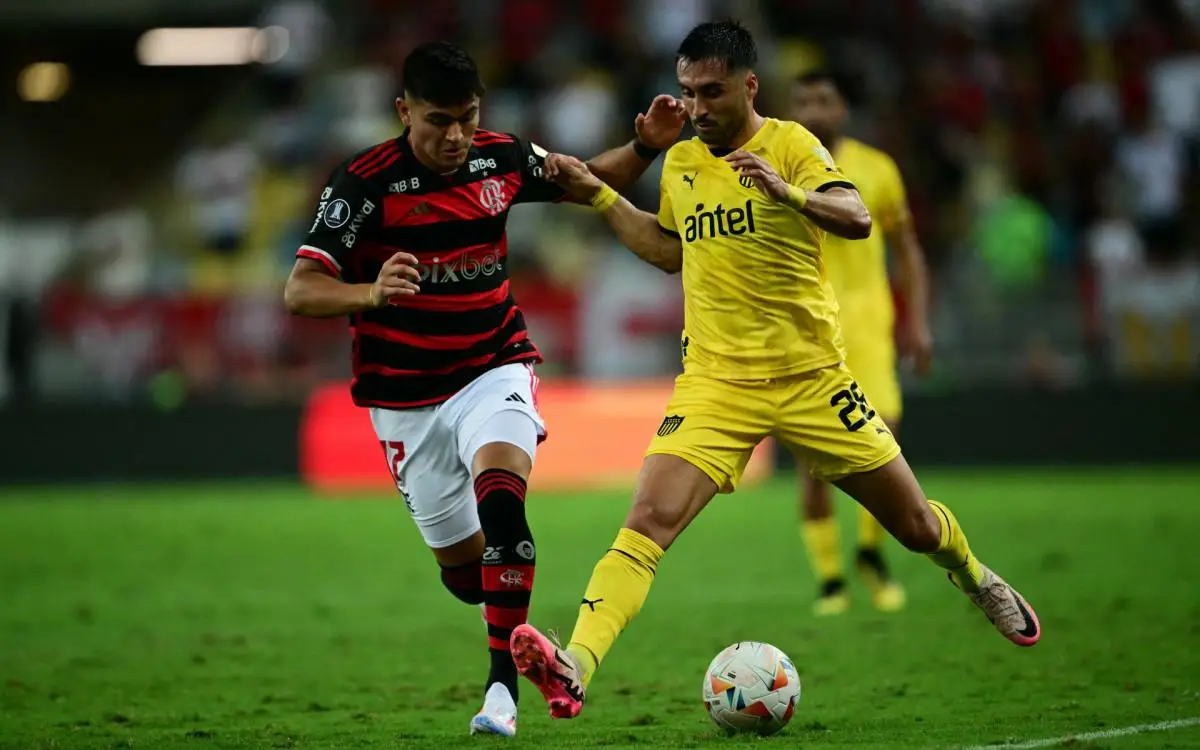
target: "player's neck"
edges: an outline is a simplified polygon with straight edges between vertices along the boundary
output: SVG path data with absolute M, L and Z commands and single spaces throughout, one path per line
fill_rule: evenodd
M 764 125 L 766 118 L 753 110 L 751 114 L 743 128 L 737 133 L 727 146 L 732 149 L 739 149 L 752 139 Z
M 403 137 L 407 143 L 410 151 L 419 163 L 427 169 L 443 177 L 451 177 L 461 169 L 461 165 L 449 171 L 445 171 L 437 165 L 430 163 L 424 156 L 421 151 L 414 147 L 407 133 Z

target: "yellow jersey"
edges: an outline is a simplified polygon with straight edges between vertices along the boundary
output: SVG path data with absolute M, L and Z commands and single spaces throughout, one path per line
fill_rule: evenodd
M 659 224 L 664 232 L 680 238 L 684 252 L 682 273 L 685 307 L 683 343 L 684 371 L 725 379 L 759 380 L 806 372 L 844 360 L 836 300 L 821 259 L 825 232 L 797 211 L 764 195 L 748 178 L 742 179 L 722 157 L 729 151 L 715 151 L 695 138 L 675 144 L 665 156 L 660 187 Z M 854 188 L 816 137 L 798 123 L 768 118 L 742 149 L 766 160 L 787 183 L 813 192 L 839 187 Z
M 857 187 L 874 223 L 872 234 L 864 240 L 852 240 L 831 236 L 826 240 L 823 255 L 828 275 L 840 308 L 842 326 L 847 340 L 855 344 L 867 337 L 891 336 L 894 319 L 893 299 L 887 273 L 886 234 L 911 221 L 904 185 L 895 162 L 884 152 L 851 138 L 844 137 L 836 144 L 834 152 L 838 165 Z

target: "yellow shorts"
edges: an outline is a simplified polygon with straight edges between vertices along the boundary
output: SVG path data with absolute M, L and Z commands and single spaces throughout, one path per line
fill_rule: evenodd
M 889 337 L 888 339 L 869 342 L 852 341 L 847 344 L 847 365 L 864 392 L 869 394 L 871 404 L 886 421 L 894 423 L 900 420 L 902 413 L 902 400 L 900 384 L 896 368 L 895 346 Z
M 803 460 L 815 477 L 829 481 L 878 468 L 899 455 L 900 447 L 845 365 L 840 364 L 797 375 L 768 380 L 746 381 L 721 380 L 693 373 L 679 375 L 664 418 L 646 454 L 670 454 L 686 459 L 710 477 L 722 492 L 732 492 L 741 478 L 755 445 L 771 434 Z

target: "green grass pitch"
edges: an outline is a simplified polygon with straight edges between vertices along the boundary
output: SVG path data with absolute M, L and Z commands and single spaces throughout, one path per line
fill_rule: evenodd
M 890 546 L 890 558 L 909 589 L 909 608 L 896 616 L 873 613 L 859 589 L 850 615 L 820 622 L 808 613 L 814 586 L 799 543 L 790 482 L 780 481 L 718 499 L 666 556 L 646 607 L 601 667 L 580 720 L 552 723 L 533 687 L 525 685 L 520 734 L 511 744 L 530 748 L 701 747 L 959 748 L 1014 739 L 1033 740 L 1200 716 L 1200 472 L 1143 470 L 1098 472 L 933 473 L 924 475 L 926 490 L 955 509 L 980 557 L 1021 589 L 1039 611 L 1046 635 L 1031 651 L 1012 647 L 927 561 Z M 214 484 L 197 486 L 5 489 L 0 504 L 0 748 L 447 748 L 504 744 L 505 739 L 468 737 L 466 724 L 478 706 L 487 657 L 481 615 L 447 596 L 401 502 L 389 498 L 319 501 L 293 485 Z M 532 621 L 569 632 L 590 569 L 612 539 L 628 505 L 627 493 L 532 496 L 528 504 L 540 554 Z M 699 699 L 702 669 L 722 646 L 742 638 L 770 641 L 794 657 L 805 689 L 794 723 L 774 739 L 724 738 L 710 724 Z M 1075 748 L 1200 748 L 1200 726 L 1072 743 Z M 843 502 L 845 543 L 853 537 L 850 503 Z

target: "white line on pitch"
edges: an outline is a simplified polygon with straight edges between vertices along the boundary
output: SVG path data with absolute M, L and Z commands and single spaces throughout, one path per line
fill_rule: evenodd
M 1178 720 L 1131 726 L 1108 730 L 1084 733 L 1054 738 L 1026 741 L 1019 741 L 970 747 L 963 750 L 1029 750 L 1056 746 L 1069 742 L 1087 741 L 1166 731 L 1200 725 L 1200 716 Z

